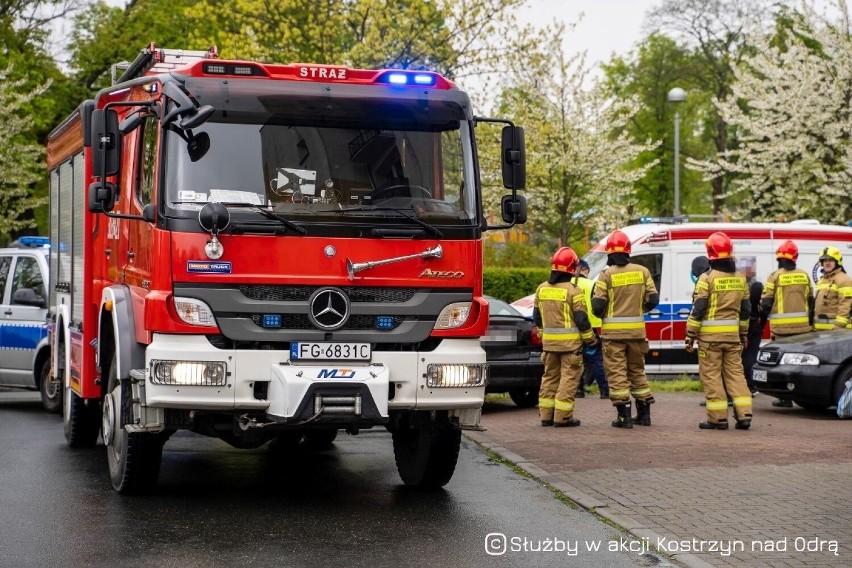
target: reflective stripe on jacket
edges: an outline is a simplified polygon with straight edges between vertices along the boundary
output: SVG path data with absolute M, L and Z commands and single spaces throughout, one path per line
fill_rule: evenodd
M 596 301 L 605 300 L 606 306 L 603 312 L 601 337 L 605 339 L 646 339 L 646 333 L 643 315 L 651 297 L 657 297 L 657 290 L 649 270 L 643 266 L 632 262 L 622 266 L 609 266 L 599 275 L 595 284 L 593 297 Z
M 825 329 L 844 328 L 850 325 L 850 312 L 852 312 L 852 278 L 838 268 L 824 275 L 816 284 L 816 296 L 814 308 L 816 330 Z
M 745 336 L 748 330 L 750 306 L 748 286 L 745 277 L 740 273 L 723 272 L 715 269 L 700 276 L 695 288 L 693 308 L 687 321 L 687 335 L 709 342 L 740 342 L 740 336 Z
M 582 290 L 569 282 L 562 282 L 555 284 L 543 283 L 536 289 L 535 302 L 542 321 L 542 347 L 544 351 L 561 352 L 579 351 L 583 345 L 583 340 L 590 341 L 594 335 L 591 328 L 583 332 L 578 329 L 574 320 L 573 312 L 578 311 L 586 312 L 585 297 Z
M 761 304 L 764 308 L 771 305 L 768 317 L 772 334 L 776 336 L 785 336 L 808 332 L 812 330 L 809 319 L 809 312 L 812 295 L 811 279 L 806 272 L 798 268 L 791 270 L 781 268 L 771 274 L 768 278 L 761 297 Z

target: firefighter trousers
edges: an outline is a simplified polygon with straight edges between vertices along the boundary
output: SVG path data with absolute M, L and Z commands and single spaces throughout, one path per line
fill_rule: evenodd
M 742 345 L 737 342 L 713 342 L 699 341 L 698 355 L 700 379 L 705 393 L 707 417 L 708 422 L 717 423 L 728 419 L 728 399 L 732 399 L 735 420 L 752 419 L 752 397 L 746 383 L 742 363 Z
M 654 402 L 645 371 L 645 356 L 650 348 L 646 339 L 627 339 L 619 340 L 603 339 L 603 352 L 604 366 L 609 386 L 609 393 L 612 404 L 616 406 L 629 403 L 631 394 L 635 400 Z
M 540 420 L 545 421 L 553 420 L 556 424 L 570 421 L 573 417 L 576 392 L 583 372 L 582 351 L 568 352 L 555 352 L 545 351 L 542 355 L 544 369 L 539 396 Z

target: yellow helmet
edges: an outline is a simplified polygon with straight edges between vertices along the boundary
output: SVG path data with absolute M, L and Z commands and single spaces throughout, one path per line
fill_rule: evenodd
M 842 266 L 842 255 L 839 249 L 830 246 L 823 249 L 821 256 L 819 258 L 820 261 L 825 260 L 834 260 L 838 266 Z

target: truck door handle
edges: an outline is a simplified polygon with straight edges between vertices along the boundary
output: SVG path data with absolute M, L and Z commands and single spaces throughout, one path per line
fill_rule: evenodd
M 13 313 L 14 312 L 10 309 L 9 309 L 3 313 L 5 314 L 3 315 L 11 316 Z

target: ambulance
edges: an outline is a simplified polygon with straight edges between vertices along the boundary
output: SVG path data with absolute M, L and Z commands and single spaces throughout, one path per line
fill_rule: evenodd
M 821 224 L 810 219 L 785 223 L 672 223 L 657 219 L 646 219 L 641 223 L 621 228 L 632 241 L 631 261 L 647 267 L 652 275 L 660 295 L 660 304 L 645 316 L 649 350 L 646 360 L 646 372 L 650 374 L 698 373 L 697 354 L 686 352 L 683 345 L 694 285 L 691 270 L 693 258 L 706 254 L 704 243 L 707 237 L 715 231 L 725 232 L 732 240 L 738 269 L 748 277 L 764 282 L 777 267 L 775 252 L 780 244 L 789 239 L 794 241 L 799 249 L 798 267 L 808 272 L 815 283 L 821 277 L 821 270 L 818 258 L 826 245 L 840 249 L 848 264 L 852 265 L 852 227 Z M 594 280 L 607 264 L 604 238 L 583 257 L 590 267 L 589 277 Z M 527 316 L 533 314 L 534 294 L 513 302 L 513 306 Z M 769 340 L 767 327 L 764 341 Z

